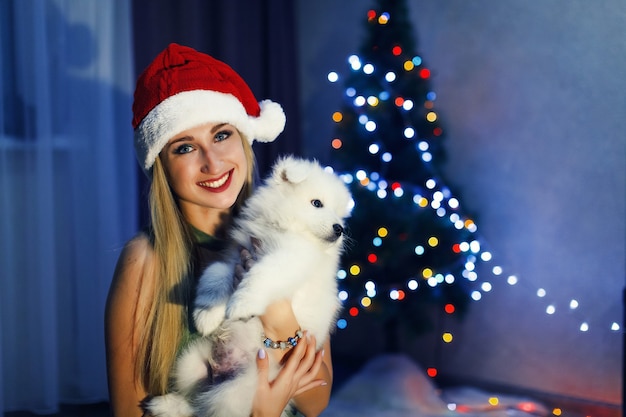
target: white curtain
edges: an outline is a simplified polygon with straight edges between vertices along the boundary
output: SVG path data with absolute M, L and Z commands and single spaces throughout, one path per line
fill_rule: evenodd
M 103 330 L 103 311 L 108 288 L 119 251 L 137 227 L 137 171 L 132 148 L 131 109 L 133 84 L 130 0 L 2 0 L 0 4 L 0 411 L 27 410 L 38 413 L 56 412 L 60 403 L 106 401 L 107 395 Z

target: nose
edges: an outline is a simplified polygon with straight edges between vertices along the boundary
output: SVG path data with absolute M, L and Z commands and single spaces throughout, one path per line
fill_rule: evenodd
M 334 232 L 337 237 L 339 237 L 343 234 L 344 230 L 344 228 L 339 224 L 334 224 L 333 227 Z
M 201 154 L 201 171 L 206 174 L 214 174 L 219 172 L 220 163 L 221 159 L 217 153 L 208 149 L 204 149 Z

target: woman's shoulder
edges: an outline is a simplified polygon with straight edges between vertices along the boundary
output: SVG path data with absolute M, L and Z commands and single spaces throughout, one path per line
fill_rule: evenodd
M 140 231 L 126 243 L 124 247 L 124 251 L 142 251 L 148 253 L 153 251 L 153 245 L 151 239 L 148 234 L 148 233 L 144 231 Z
M 113 278 L 111 291 L 119 290 L 125 293 L 136 294 L 152 287 L 154 271 L 154 250 L 149 236 L 145 233 L 141 232 L 126 243 L 118 259 Z

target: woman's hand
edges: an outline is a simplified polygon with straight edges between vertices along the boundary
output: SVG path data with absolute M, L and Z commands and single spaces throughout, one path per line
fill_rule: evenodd
M 315 352 L 315 338 L 307 335 L 300 340 L 298 344 L 285 355 L 283 361 L 283 366 L 274 380 L 269 382 L 269 362 L 266 350 L 260 349 L 257 358 L 258 375 L 259 379 L 257 391 L 254 398 L 252 417 L 278 417 L 292 398 L 314 388 L 327 385 L 326 380 L 317 378 L 323 362 L 324 351 Z

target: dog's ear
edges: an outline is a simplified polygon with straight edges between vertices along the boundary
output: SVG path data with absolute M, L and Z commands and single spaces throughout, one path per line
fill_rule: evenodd
M 309 162 L 305 160 L 294 158 L 296 157 L 285 157 L 277 162 L 274 168 L 274 179 L 279 182 L 284 182 L 294 184 L 300 183 L 306 179 L 310 173 L 311 167 Z

